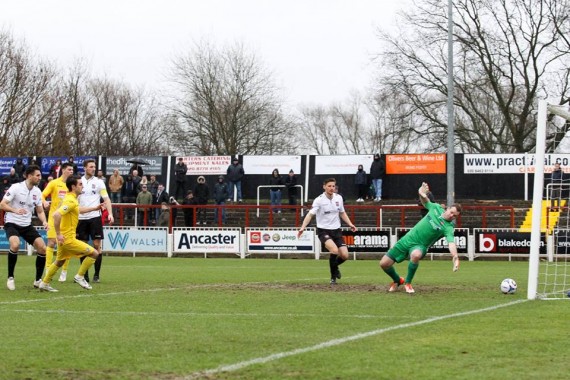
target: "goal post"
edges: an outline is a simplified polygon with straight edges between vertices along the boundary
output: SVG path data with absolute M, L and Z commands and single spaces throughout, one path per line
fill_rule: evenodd
M 570 229 L 570 207 L 558 207 L 562 211 L 559 221 L 564 220 L 566 225 L 559 228 L 555 227 L 555 231 L 547 231 L 547 244 L 551 244 L 550 251 L 553 257 L 549 256 L 548 260 L 540 261 L 541 223 L 543 204 L 543 194 L 545 194 L 545 186 L 544 175 L 546 151 L 546 135 L 547 123 L 549 112 L 565 119 L 566 123 L 570 122 L 570 113 L 560 106 L 548 104 L 546 100 L 540 100 L 538 106 L 536 140 L 535 163 L 532 210 L 533 208 L 529 260 L 527 299 L 570 299 L 566 296 L 570 288 L 570 251 L 559 249 L 558 238 L 564 239 L 565 246 L 567 245 Z M 559 206 L 561 206 L 562 199 L 559 199 Z

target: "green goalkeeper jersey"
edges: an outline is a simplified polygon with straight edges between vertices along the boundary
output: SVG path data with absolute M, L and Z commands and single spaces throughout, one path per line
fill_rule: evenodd
M 411 250 L 416 248 L 420 248 L 424 255 L 429 247 L 435 243 L 439 239 L 444 236 L 449 243 L 454 243 L 454 223 L 446 220 L 442 216 L 445 210 L 441 205 L 431 202 L 427 202 L 424 207 L 428 210 L 428 214 L 424 217 L 405 235 L 404 235 L 387 254 L 398 262 L 408 258 Z

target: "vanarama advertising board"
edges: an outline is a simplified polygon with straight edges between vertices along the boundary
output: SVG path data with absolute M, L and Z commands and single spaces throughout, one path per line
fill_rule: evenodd
M 468 254 L 468 239 L 469 229 L 465 228 L 454 228 L 454 241 L 456 245 L 459 254 Z M 435 242 L 428 250 L 429 253 L 449 253 L 449 249 L 447 240 L 444 236 Z M 402 238 L 410 229 L 408 228 L 396 228 L 396 235 L 398 240 Z
M 366 230 L 360 229 L 355 232 L 343 229 L 343 236 L 349 252 L 375 252 L 373 253 L 382 252 L 387 252 L 390 247 L 390 238 L 391 232 L 389 228 L 383 228 L 385 229 Z M 321 251 L 326 252 L 326 250 L 323 246 Z

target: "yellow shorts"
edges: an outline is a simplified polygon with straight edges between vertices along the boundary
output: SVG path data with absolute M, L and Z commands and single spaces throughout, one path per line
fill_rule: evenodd
M 91 254 L 95 251 L 93 247 L 82 241 L 78 240 L 74 238 L 67 238 L 63 245 L 58 246 L 57 256 L 56 260 L 64 260 L 73 257 L 80 257 L 87 256 Z

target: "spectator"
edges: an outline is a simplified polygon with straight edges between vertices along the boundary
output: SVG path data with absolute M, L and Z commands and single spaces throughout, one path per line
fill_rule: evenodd
M 227 170 L 227 174 L 229 189 L 227 201 L 233 201 L 234 197 L 234 186 L 237 193 L 237 198 L 239 203 L 243 202 L 242 193 L 242 181 L 245 175 L 243 167 L 239 162 L 238 158 L 236 156 Z
M 148 186 L 148 181 L 147 176 L 143 175 L 142 177 L 141 175 L 141 181 L 139 183 L 138 188 L 137 186 L 138 192 L 142 191 L 142 185 L 147 186 L 147 189 L 150 193 L 150 188 Z M 152 192 L 151 193 L 152 195 Z
M 13 167 L 15 170 L 15 172 L 21 180 L 25 179 L 25 174 L 26 166 L 23 162 L 22 158 L 18 158 L 17 157 L 16 162 L 13 166 Z
M 161 182 L 160 184 L 159 182 L 157 190 L 157 194 L 154 200 L 153 204 L 157 205 L 161 205 L 163 202 L 168 203 L 170 197 L 167 191 L 166 192 L 164 186 Z M 160 208 L 155 208 L 155 219 L 158 219 L 159 216 L 161 211 Z
M 5 178 L 7 179 L 9 185 L 11 185 L 22 181 L 23 180 L 17 173 L 15 168 L 13 166 L 10 170 L 10 174 L 4 177 Z
M 170 221 L 170 206 L 167 202 L 163 202 L 161 203 L 160 214 L 158 218 L 157 225 L 157 226 L 162 227 L 169 227 Z
M 175 178 L 175 188 L 174 195 L 176 199 L 180 199 L 184 198 L 186 191 L 186 180 L 187 166 L 184 162 L 182 157 L 179 157 L 176 165 L 174 170 Z M 179 196 L 180 193 L 180 198 Z
M 137 171 L 137 174 L 142 177 L 144 173 L 143 170 L 142 166 L 138 163 L 134 162 L 132 166 L 129 169 L 129 174 L 133 175 L 134 171 Z
M 133 170 L 132 179 L 135 189 L 137 196 L 140 191 L 140 183 L 142 180 L 143 179 L 139 176 L 139 172 L 137 170 Z
M 291 169 L 288 174 L 288 175 L 285 179 L 285 186 L 287 187 L 288 195 L 288 204 L 291 206 L 296 206 L 297 202 L 297 195 L 298 189 L 296 185 L 297 185 L 297 178 L 293 170 L 294 169 Z M 295 212 L 296 210 L 294 208 L 290 208 L 291 212 Z
M 187 227 L 193 227 L 194 225 L 194 216 L 195 208 L 191 207 L 193 208 L 185 208 L 183 209 L 185 225 Z M 188 206 L 193 206 L 197 204 L 197 201 L 192 190 L 189 190 L 183 202 L 183 205 Z M 205 220 L 203 224 L 206 224 Z M 200 225 L 200 222 L 196 223 Z
M 178 207 L 172 207 L 175 206 L 179 206 L 180 204 L 172 195 L 169 199 L 169 203 L 171 211 L 172 217 L 172 226 L 176 226 L 176 222 L 177 218 Z
M 208 203 L 209 195 L 209 188 L 206 182 L 205 177 L 199 176 L 197 180 L 197 183 L 194 189 L 193 194 L 195 200 L 195 204 L 200 205 L 205 205 Z M 206 214 L 206 208 L 197 208 L 197 225 L 202 224 L 207 225 Z
M 108 183 L 107 179 L 103 173 L 103 171 L 98 169 L 96 177 L 104 183 L 106 189 L 108 190 Z
M 280 175 L 277 168 L 273 170 L 271 177 L 269 181 L 269 185 L 274 186 L 270 188 L 270 195 L 271 211 L 274 213 L 281 213 L 281 199 L 282 201 L 281 188 L 280 186 L 284 184 L 283 180 Z
M 560 163 L 556 162 L 554 166 L 553 170 L 551 174 L 551 208 L 555 211 L 559 211 L 561 204 L 562 184 L 564 180 L 564 172 L 562 171 Z
M 367 175 L 365 171 L 363 169 L 363 165 L 358 165 L 358 169 L 355 176 L 355 182 L 354 182 L 357 188 L 358 200 L 357 198 L 356 202 L 360 203 L 364 202 L 364 198 L 366 198 L 368 180 L 367 179 Z
M 62 166 L 62 161 L 58 159 L 59 160 L 56 160 L 55 164 L 51 166 L 49 175 L 50 175 L 54 178 L 58 178 L 61 176 Z
M 74 162 L 74 158 L 73 156 L 69 156 L 67 161 L 73 169 L 73 175 L 77 175 L 78 173 L 78 167 L 76 163 Z
M 1 181 L 0 184 L 0 198 L 2 198 L 7 191 L 11 185 L 9 181 L 9 180 L 8 176 L 4 176 Z
M 382 197 L 382 185 L 383 179 L 385 175 L 385 164 L 381 159 L 380 154 L 374 154 L 374 159 L 371 165 L 370 171 L 370 175 L 375 189 L 375 197 L 374 201 L 377 202 L 381 201 Z
M 54 178 L 51 175 L 47 177 L 48 178 L 44 180 L 44 179 L 41 180 L 39 185 L 38 187 L 43 191 L 47 186 Z
M 148 185 L 148 188 L 151 193 L 152 194 L 154 199 L 156 199 L 159 183 L 157 180 L 155 175 L 151 175 L 150 178 Z
M 132 175 L 128 175 L 124 185 L 124 191 L 122 199 L 124 203 L 135 203 L 137 195 L 135 184 L 134 184 Z M 133 216 L 133 211 L 131 208 L 127 208 L 126 215 L 126 219 L 131 219 Z
M 137 205 L 152 205 L 152 201 L 153 201 L 151 193 L 147 190 L 147 184 L 140 187 L 142 191 L 137 194 L 136 201 Z M 148 225 L 148 221 L 150 216 L 150 207 L 139 207 L 138 220 L 138 226 L 144 226 Z
M 218 181 L 214 187 L 214 196 L 215 204 L 219 206 L 225 204 L 225 201 L 228 197 L 229 192 L 227 184 L 224 181 L 224 177 L 219 175 Z M 221 209 L 221 224 L 225 223 L 225 209 L 222 207 L 216 207 L 214 215 L 214 223 L 220 223 L 218 211 Z
M 108 181 L 108 185 L 110 192 L 110 196 L 112 203 L 122 203 L 121 195 L 123 190 L 124 181 L 123 177 L 119 173 L 119 169 L 114 169 L 113 173 L 110 177 Z

